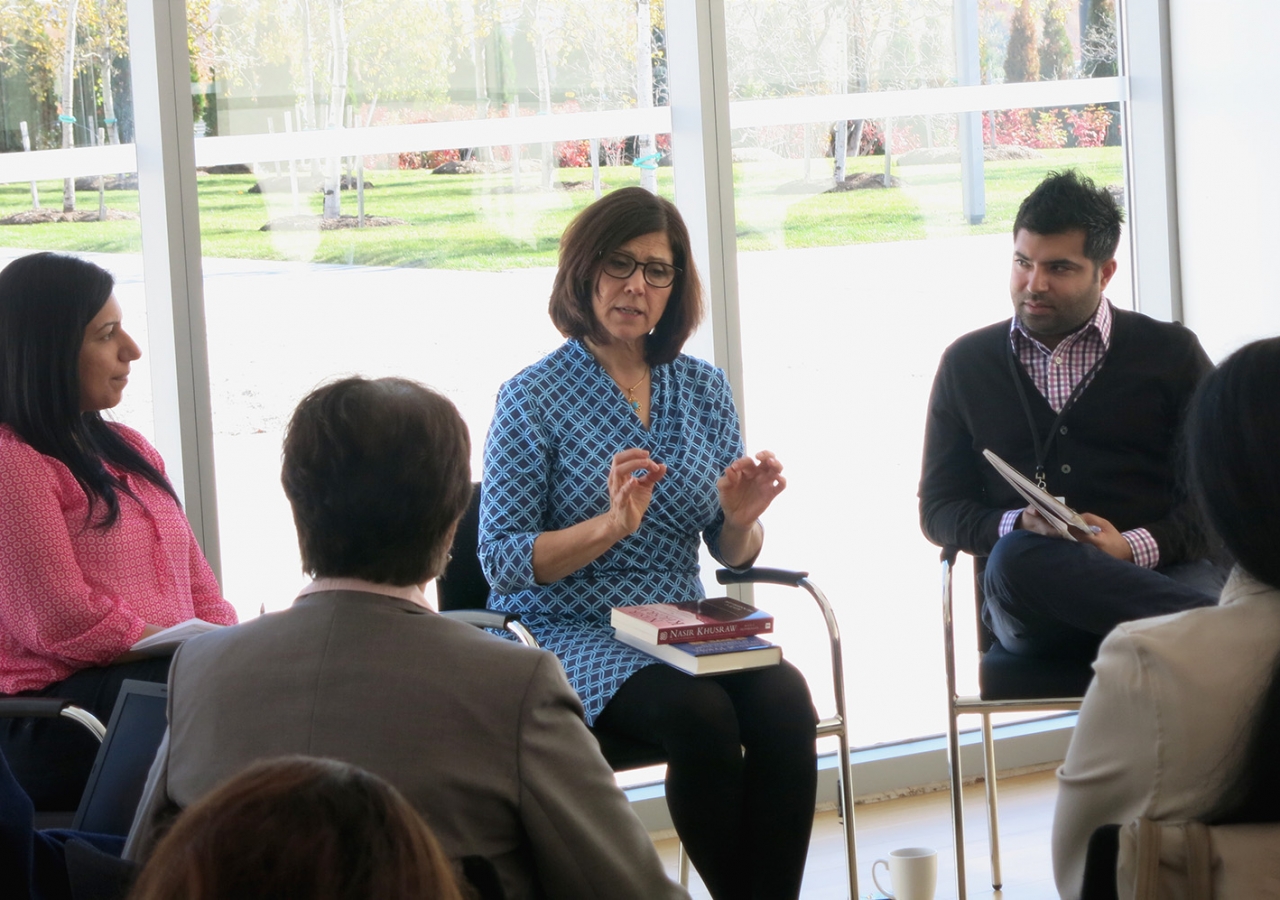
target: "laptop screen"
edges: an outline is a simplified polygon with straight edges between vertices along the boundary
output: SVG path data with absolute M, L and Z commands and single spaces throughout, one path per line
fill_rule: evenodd
M 124 680 L 73 823 L 74 829 L 95 833 L 124 836 L 128 834 L 154 758 L 167 726 L 166 709 L 167 685 L 130 679 Z

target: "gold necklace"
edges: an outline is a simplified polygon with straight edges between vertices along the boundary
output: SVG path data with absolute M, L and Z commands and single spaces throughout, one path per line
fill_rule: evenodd
M 629 388 L 625 388 L 629 404 L 634 412 L 638 414 L 641 405 L 640 401 L 635 398 L 634 391 L 650 376 L 650 370 L 646 369 L 645 374 L 633 385 Z

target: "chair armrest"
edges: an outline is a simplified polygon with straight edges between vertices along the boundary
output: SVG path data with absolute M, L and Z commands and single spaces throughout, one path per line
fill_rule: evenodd
M 528 647 L 539 648 L 540 645 L 536 638 L 521 622 L 518 614 L 486 609 L 459 609 L 441 611 L 440 615 L 477 627 L 508 632 Z
M 60 698 L 36 697 L 2 697 L 0 701 L 0 718 L 55 718 L 64 717 L 75 721 L 92 733 L 99 742 L 104 738 L 106 729 L 102 722 L 90 712 L 76 705 L 72 701 Z
M 10 698 L 0 698 L 0 718 L 57 718 L 61 716 L 63 709 L 73 705 L 71 701 L 59 698 L 39 697 L 14 697 Z
M 717 582 L 723 585 L 746 583 L 769 583 L 787 586 L 797 587 L 801 586 L 801 582 L 808 577 L 809 572 L 763 567 L 753 567 L 743 571 L 737 571 L 723 568 L 716 571 Z
M 461 609 L 443 611 L 439 613 L 444 617 L 460 621 L 481 628 L 490 628 L 498 630 L 505 630 L 510 622 L 520 620 L 517 614 L 485 609 Z

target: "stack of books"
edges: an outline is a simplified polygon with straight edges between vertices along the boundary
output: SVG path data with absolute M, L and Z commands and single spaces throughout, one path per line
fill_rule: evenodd
M 686 602 L 631 605 L 614 607 L 611 612 L 611 624 L 619 641 L 643 651 L 672 666 L 694 675 L 728 672 L 776 665 L 782 657 L 780 648 L 759 636 L 773 632 L 773 616 L 727 596 Z

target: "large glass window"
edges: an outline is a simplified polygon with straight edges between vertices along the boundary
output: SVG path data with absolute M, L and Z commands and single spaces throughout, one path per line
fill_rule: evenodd
M 319 383 L 346 374 L 406 376 L 435 386 L 457 402 L 472 432 L 474 476 L 480 476 L 480 452 L 500 383 L 560 344 L 546 311 L 559 236 L 572 216 L 602 192 L 637 183 L 672 195 L 661 7 L 633 3 L 272 2 L 220 3 L 190 23 L 203 135 L 197 143 L 212 402 L 225 592 L 245 616 L 289 604 L 302 580 L 288 506 L 278 483 L 282 431 L 297 400 Z
M 106 415 L 132 426 L 154 440 L 148 327 L 143 283 L 138 188 L 134 151 L 133 105 L 124 4 L 119 2 L 24 2 L 0 3 L 0 265 L 33 251 L 61 251 L 87 257 L 113 273 L 126 327 L 144 353 L 135 364 L 121 404 Z
M 280 437 L 294 403 L 317 383 L 348 373 L 405 375 L 437 386 L 457 402 L 472 430 L 475 475 L 498 384 L 560 342 L 545 313 L 559 235 L 570 217 L 602 192 L 637 183 L 678 199 L 678 178 L 701 160 L 672 167 L 670 96 L 700 87 L 667 66 L 665 3 L 630 0 L 228 0 L 188 3 L 192 106 L 224 589 L 245 617 L 287 604 L 302 581 L 288 508 L 278 484 Z M 739 298 L 726 298 L 740 328 L 747 443 L 776 451 L 786 463 L 791 486 L 769 513 L 766 562 L 808 568 L 837 605 L 845 632 L 856 742 L 871 743 L 941 730 L 936 551 L 919 536 L 915 497 L 925 400 L 940 350 L 962 332 L 1008 315 L 1009 230 L 1018 201 L 1048 170 L 1072 166 L 1127 194 L 1114 0 L 725 0 Z M 0 261 L 38 247 L 91 254 L 116 274 L 128 322 L 147 350 L 131 82 L 124 0 L 17 0 L 0 6 Z M 815 629 L 784 625 L 788 657 L 805 665 L 825 709 L 823 652 L 804 643 Z M 150 434 L 152 414 L 143 365 L 118 416 Z M 1121 306 L 1134 304 L 1128 255 L 1108 293 Z M 65 180 L 80 178 L 73 221 L 63 221 Z M 733 330 L 717 320 L 718 341 Z
M 938 553 L 920 534 L 916 501 L 926 402 L 939 356 L 950 341 L 977 327 L 1009 317 L 1010 230 L 1019 202 L 1052 169 L 1075 168 L 1125 197 L 1125 178 L 1118 109 L 1099 88 L 1095 102 L 1065 102 L 1064 88 L 1091 97 L 1080 76 L 1116 74 L 1094 65 L 1104 34 L 1081 50 L 1082 9 L 1074 2 L 977 3 L 970 54 L 979 78 L 966 83 L 958 62 L 952 0 L 892 0 L 854 3 L 732 0 L 728 5 L 735 194 L 744 382 L 750 445 L 775 451 L 788 467 L 789 487 L 768 514 L 770 563 L 803 565 L 829 591 L 850 644 L 846 653 L 855 743 L 864 744 L 940 732 L 943 688 Z M 821 660 L 821 643 L 804 644 L 813 630 L 796 628 L 783 635 L 789 659 Z M 1120 306 L 1132 307 L 1132 280 L 1124 250 L 1108 295 Z M 959 628 L 972 633 L 971 579 L 956 578 Z M 1015 86 L 1024 108 L 981 110 L 982 97 L 1007 97 L 1013 82 L 1048 82 Z M 810 683 L 823 684 L 824 667 L 813 663 Z M 988 91 L 959 100 L 957 86 Z M 961 637 L 960 650 L 971 651 L 976 641 Z M 977 188 L 966 202 L 966 178 Z

